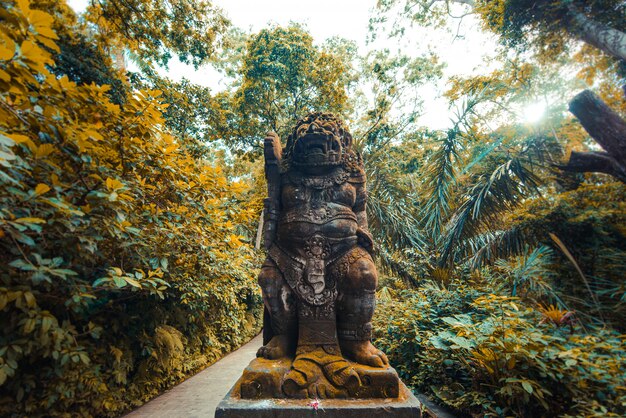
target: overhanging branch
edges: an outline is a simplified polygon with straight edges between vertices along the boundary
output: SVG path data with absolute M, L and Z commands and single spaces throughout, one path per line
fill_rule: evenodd
M 589 90 L 585 90 L 574 98 L 569 105 L 569 109 L 578 119 L 584 128 L 589 134 L 606 152 L 589 152 L 585 153 L 573 152 L 567 165 L 559 167 L 563 170 L 577 172 L 602 172 L 613 176 L 626 183 L 626 121 L 602 101 L 599 97 Z
M 564 171 L 581 173 L 588 172 L 596 172 L 608 174 L 626 183 L 626 173 L 608 153 L 604 152 L 577 152 L 573 151 L 567 164 L 567 165 L 556 166 Z

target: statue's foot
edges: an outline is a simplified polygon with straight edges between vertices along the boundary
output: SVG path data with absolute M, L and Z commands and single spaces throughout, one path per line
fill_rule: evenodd
M 287 335 L 275 335 L 268 343 L 260 348 L 257 352 L 256 356 L 268 359 L 277 359 L 281 358 L 286 357 L 293 351 L 293 345 Z
M 384 367 L 389 364 L 387 357 L 384 353 L 373 346 L 370 341 L 339 340 L 342 353 L 347 357 L 352 359 L 358 363 L 374 367 Z
M 360 377 L 354 369 L 352 364 L 339 355 L 339 350 L 333 350 L 338 354 L 331 354 L 321 346 L 309 351 L 298 350 L 298 354 L 292 364 L 291 370 L 284 376 L 283 391 L 290 397 L 297 398 L 304 397 L 325 399 L 350 396 L 354 396 L 361 385 Z

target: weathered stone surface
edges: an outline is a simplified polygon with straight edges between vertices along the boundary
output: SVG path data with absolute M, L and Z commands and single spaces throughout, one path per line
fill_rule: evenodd
M 312 113 L 298 122 L 283 149 L 277 135 L 272 133 L 265 139 L 264 150 L 268 197 L 265 201 L 265 246 L 269 254 L 259 276 L 265 305 L 264 344 L 258 351 L 258 357 L 281 362 L 280 366 L 259 362 L 245 373 L 241 383 L 243 397 L 330 398 L 373 398 L 394 397 L 398 395 L 399 380 L 394 370 L 388 366 L 387 356 L 371 344 L 372 317 L 374 312 L 377 274 L 373 260 L 374 242 L 368 230 L 366 211 L 366 183 L 364 167 L 360 155 L 352 149 L 352 137 L 341 120 L 329 113 Z
M 234 387 L 231 395 L 236 398 L 249 399 L 282 398 L 293 398 L 298 399 L 315 398 L 322 399 L 329 398 L 326 389 L 333 386 L 323 374 L 317 376 L 317 380 L 312 385 L 319 392 L 312 394 L 302 392 L 296 393 L 283 393 L 284 379 L 289 373 L 292 363 L 290 359 L 269 360 L 261 358 L 257 358 L 250 363 L 244 371 L 242 376 Z M 399 394 L 399 379 L 394 369 L 389 366 L 382 368 L 367 366 L 354 363 L 349 364 L 356 371 L 361 384 L 356 387 L 353 394 L 347 397 L 364 399 L 373 398 L 397 398 Z
M 399 390 L 399 396 L 395 398 L 379 399 L 320 399 L 317 410 L 314 408 L 315 400 L 307 399 L 260 399 L 255 400 L 243 399 L 233 396 L 236 386 L 216 408 L 215 418 L 300 418 L 313 417 L 336 418 L 377 418 L 381 417 L 406 418 L 421 418 L 422 403 L 406 388 L 405 384 L 400 383 Z

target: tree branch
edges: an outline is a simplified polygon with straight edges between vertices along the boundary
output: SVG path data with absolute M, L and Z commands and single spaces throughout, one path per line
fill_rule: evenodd
M 588 133 L 614 158 L 622 165 L 626 160 L 626 121 L 618 114 L 609 107 L 595 94 L 588 89 L 577 95 L 569 104 L 569 109 L 579 120 Z
M 569 105 L 570 111 L 577 117 L 584 128 L 590 135 L 606 152 L 595 152 L 583 153 L 573 152 L 567 165 L 560 167 L 564 170 L 579 172 L 603 172 L 614 176 L 626 183 L 626 121 L 604 103 L 599 97 L 589 90 L 585 90 L 574 98 Z
M 568 165 L 557 165 L 557 167 L 564 171 L 581 173 L 590 172 L 596 172 L 608 174 L 619 179 L 621 181 L 626 183 L 626 173 L 612 157 L 607 152 L 579 152 L 573 151 L 567 164 Z

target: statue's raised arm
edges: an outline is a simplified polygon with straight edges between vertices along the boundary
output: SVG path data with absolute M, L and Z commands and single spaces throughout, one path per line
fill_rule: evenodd
M 280 212 L 280 165 L 282 153 L 282 149 L 280 139 L 275 132 L 269 132 L 266 136 L 264 140 L 265 175 L 267 182 L 268 192 L 268 196 L 264 201 L 264 245 L 266 249 L 269 249 L 275 240 L 277 220 Z

